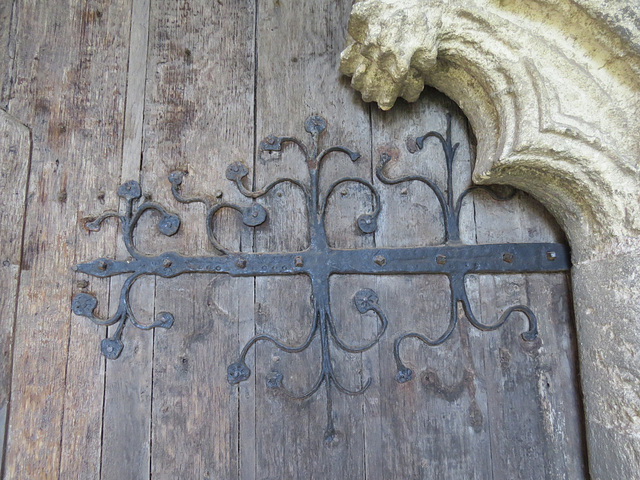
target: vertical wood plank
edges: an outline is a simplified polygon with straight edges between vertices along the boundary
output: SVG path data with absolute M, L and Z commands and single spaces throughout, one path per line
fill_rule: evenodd
M 12 58 L 10 57 L 9 50 L 10 38 L 12 22 L 11 22 L 14 3 L 13 1 L 9 2 L 3 2 L 0 6 L 0 56 L 5 74 L 9 73 L 11 69 L 6 67 L 12 64 Z
M 105 299 L 106 284 L 98 282 L 72 284 L 71 266 L 97 252 L 113 253 L 114 228 L 107 228 L 99 235 L 89 236 L 81 232 L 81 218 L 101 210 L 103 198 L 93 192 L 115 192 L 119 175 L 123 104 L 126 66 L 126 37 L 128 2 L 51 3 L 44 9 L 39 2 L 22 1 L 15 6 L 16 47 L 13 89 L 8 111 L 31 126 L 33 133 L 33 150 L 26 215 L 24 255 L 22 260 L 14 352 L 13 377 L 5 474 L 9 478 L 96 478 L 99 471 L 104 364 L 98 353 L 96 337 L 99 329 L 88 324 L 86 319 L 70 315 L 70 301 L 74 291 L 86 289 Z
M 269 134 L 294 136 L 306 143 L 310 140 L 304 129 L 304 121 L 311 113 L 326 117 L 328 127 L 321 137 L 321 148 L 336 145 L 343 145 L 362 154 L 362 158 L 353 164 L 345 155 L 331 155 L 322 167 L 320 185 L 325 191 L 332 182 L 343 176 L 371 177 L 368 106 L 361 103 L 338 74 L 337 62 L 345 41 L 349 3 L 327 1 L 302 2 L 281 0 L 274 2 L 259 2 L 257 29 L 258 54 L 256 132 L 259 140 Z M 286 354 L 265 343 L 255 346 L 256 443 L 256 470 L 253 478 L 265 479 L 288 478 L 362 478 L 364 454 L 362 408 L 363 397 L 347 397 L 333 388 L 333 416 L 337 432 L 329 441 L 325 441 L 323 431 L 327 422 L 324 387 L 310 399 L 302 401 L 292 400 L 266 387 L 265 378 L 275 370 L 283 375 L 283 382 L 291 390 L 301 392 L 310 387 L 317 378 L 321 367 L 319 337 L 308 350 L 298 354 Z M 290 345 L 302 343 L 311 328 L 314 313 L 310 303 L 311 287 L 309 279 L 302 277 L 263 278 L 256 278 L 256 333 L 268 333 Z M 308 246 L 307 215 L 302 194 L 292 186 L 280 185 L 263 200 L 270 216 L 267 224 L 255 230 L 257 251 L 297 251 Z M 372 238 L 358 233 L 355 221 L 359 214 L 371 212 L 371 195 L 363 189 L 348 183 L 330 199 L 327 225 L 330 246 L 353 248 L 372 245 Z M 256 189 L 280 177 L 292 177 L 308 185 L 308 172 L 302 156 L 293 148 L 288 148 L 281 154 L 264 154 L 258 157 L 255 167 Z M 331 351 L 334 368 L 341 381 L 352 387 L 359 387 L 368 377 L 362 372 L 360 355 L 342 355 L 335 346 Z M 331 295 L 351 297 L 361 286 L 357 278 L 351 278 L 331 290 Z M 337 323 L 353 316 L 351 309 L 332 308 Z
M 367 403 L 367 449 L 380 452 L 367 457 L 369 478 L 485 478 L 491 462 L 489 434 L 486 418 L 486 401 L 477 379 L 480 366 L 472 359 L 467 330 L 463 324 L 456 329 L 448 341 L 437 347 L 429 347 L 414 339 L 406 340 L 401 347 L 402 360 L 414 371 L 413 381 L 402 384 L 397 383 L 393 350 L 394 340 L 404 333 L 419 332 L 434 340 L 445 332 L 449 323 L 451 308 L 449 280 L 443 276 L 378 277 L 374 286 L 380 292 L 380 306 L 389 316 L 389 327 L 376 355 L 371 357 L 371 368 L 378 368 L 380 380 L 378 389 L 371 393 L 380 404 Z M 466 121 L 453 102 L 436 92 L 428 89 L 417 104 L 400 103 L 390 112 L 373 111 L 374 162 L 378 162 L 381 152 L 388 152 L 394 159 L 387 169 L 389 177 L 418 174 L 435 181 L 444 192 L 446 185 L 446 165 L 441 144 L 429 139 L 421 151 L 416 148 L 415 139 L 429 131 L 446 132 L 446 113 L 451 113 L 453 142 L 460 142 L 454 172 L 454 194 L 459 194 L 469 181 L 469 141 L 466 135 Z M 425 186 L 414 181 L 392 187 L 375 180 L 383 196 L 383 210 L 376 237 L 376 245 L 389 247 L 443 244 L 444 240 L 443 218 L 436 196 Z
M 11 383 L 11 374 L 13 343 L 13 332 L 16 319 L 16 297 L 19 287 L 19 271 L 21 262 L 26 193 L 31 155 L 31 136 L 29 128 L 0 109 L 0 203 L 3 207 L 0 211 L 0 291 L 2 295 L 0 299 L 0 476 L 4 465 L 4 451 Z
M 382 450 L 386 463 L 372 461 L 372 479 L 389 464 L 393 471 L 382 473 L 381 479 L 393 473 L 412 478 L 485 478 L 490 471 L 493 478 L 583 478 L 584 474 L 579 393 L 576 389 L 575 358 L 567 299 L 568 295 L 562 276 L 530 275 L 486 276 L 468 278 L 467 286 L 474 310 L 485 323 L 494 323 L 505 308 L 518 303 L 529 304 L 548 324 L 539 326 L 541 339 L 547 338 L 545 348 L 521 340 L 522 320 L 513 320 L 497 332 L 481 332 L 471 327 L 463 316 L 452 338 L 445 344 L 435 348 L 419 345 L 406 345 L 401 352 L 415 375 L 413 382 L 401 385 L 389 385 L 387 391 L 402 394 L 399 400 L 382 400 L 382 407 L 372 405 L 372 412 L 382 411 L 381 427 L 374 414 L 368 415 L 367 446 Z M 539 205 L 520 193 L 515 200 L 501 204 L 479 194 L 462 209 L 461 232 L 464 243 L 487 243 L 561 241 L 559 229 Z M 449 102 L 438 98 L 433 92 L 426 92 L 430 107 L 419 112 L 420 105 L 402 106 L 394 112 L 374 115 L 374 149 L 382 148 L 400 157 L 395 174 L 406 173 L 400 165 L 405 162 L 416 171 L 443 184 L 446 178 L 439 145 L 427 156 L 430 166 L 412 165 L 407 149 L 416 147 L 395 122 L 410 130 L 412 114 L 421 122 L 441 122 L 424 129 L 445 132 L 444 114 L 458 109 Z M 388 195 L 376 244 L 387 241 L 404 242 L 395 232 L 408 230 L 405 245 L 427 242 L 442 243 L 442 230 L 424 231 L 428 224 L 441 225 L 442 219 L 427 215 L 425 223 L 415 224 L 416 207 L 424 204 L 419 191 L 408 186 Z M 401 291 L 394 290 L 394 280 L 379 278 L 391 292 L 390 298 L 382 297 L 381 304 L 414 319 L 404 326 L 391 317 L 390 338 L 406 331 L 429 331 L 429 318 L 441 318 L 445 323 L 450 307 L 431 310 L 419 304 L 421 290 L 438 303 L 438 297 L 449 299 L 449 284 L 420 287 L 420 278 L 409 279 Z M 469 180 L 468 144 L 464 139 L 464 121 L 458 119 L 453 128 L 454 142 L 462 141 L 454 167 L 454 192 L 456 197 Z M 418 436 L 411 441 L 386 445 L 384 439 L 375 445 L 376 434 L 385 439 L 392 427 L 385 424 L 391 417 L 405 439 L 408 431 Z M 410 415 L 398 410 L 384 411 L 385 402 L 391 405 L 403 404 Z M 394 299 L 403 297 L 409 305 L 392 306 Z M 423 207 L 430 212 L 440 212 L 433 198 L 432 205 Z M 554 388 L 556 382 L 566 384 L 566 389 Z M 403 204 L 402 196 L 412 199 L 412 204 Z M 437 337 L 432 324 L 430 338 Z
M 0 107 L 6 110 L 9 97 L 10 98 L 13 79 L 13 73 L 15 54 L 15 31 L 14 12 L 16 0 L 0 2 L 0 59 L 2 66 L 2 73 L 0 79 Z
M 539 339 L 534 342 L 524 342 L 519 335 L 527 327 L 524 318 L 515 316 L 498 332 L 482 336 L 480 349 L 476 350 L 477 359 L 486 365 L 485 376 L 489 417 L 492 423 L 491 442 L 493 457 L 492 467 L 494 478 L 511 478 L 515 475 L 528 479 L 557 478 L 583 478 L 587 477 L 581 397 L 576 370 L 577 358 L 568 284 L 564 274 L 552 275 L 514 275 L 480 276 L 470 279 L 469 286 L 484 321 L 494 322 L 503 310 L 514 304 L 522 303 L 530 305 L 538 318 Z M 522 192 L 509 202 L 495 202 L 479 195 L 474 200 L 477 243 L 507 242 L 562 241 L 563 235 L 543 207 Z
M 183 223 L 176 237 L 163 242 L 156 232 L 149 242 L 140 239 L 147 251 L 173 250 L 188 254 L 213 254 L 205 230 L 205 213 L 201 204 L 183 206 L 172 199 L 167 176 L 173 169 L 188 172 L 183 185 L 184 195 L 205 194 L 213 196 L 216 190 L 223 190 L 222 201 L 247 203 L 231 186 L 225 175 L 226 165 L 238 159 L 251 163 L 253 147 L 254 63 L 254 1 L 225 2 L 165 0 L 151 4 L 150 40 L 144 137 L 143 190 L 153 194 L 154 199 L 180 214 Z M 252 317 L 253 279 L 193 275 L 157 281 L 155 312 L 168 311 L 175 314 L 175 323 L 171 330 L 155 332 L 152 409 L 153 413 L 151 473 L 152 478 L 238 478 L 238 388 L 226 382 L 226 368 L 239 353 L 238 329 Z M 251 248 L 250 237 L 239 221 L 236 212 L 224 211 L 215 223 L 216 232 L 223 243 L 233 249 Z
M 101 479 L 148 478 L 150 474 L 151 437 L 151 407 L 153 352 L 153 333 L 128 327 L 125 337 L 126 347 L 117 361 L 107 361 L 105 389 L 101 475 Z M 137 0 L 132 3 L 129 44 L 122 159 L 121 183 L 131 180 L 140 180 L 140 164 L 142 153 L 142 137 L 144 113 L 150 2 L 146 0 Z M 136 284 L 132 291 L 132 304 L 137 316 L 143 319 L 154 317 L 155 278 L 143 277 Z M 115 314 L 124 278 L 113 278 L 110 285 L 110 311 Z M 117 259 L 127 258 L 128 254 L 122 242 L 118 240 Z
M 72 327 L 67 368 L 67 385 L 64 416 L 60 476 L 70 478 L 100 478 L 103 432 L 104 376 L 105 360 L 99 352 L 96 336 L 85 327 L 88 322 L 85 318 L 80 318 L 79 334 Z M 125 0 L 115 3 L 104 0 L 85 2 L 81 14 L 86 40 L 82 41 L 80 48 L 81 62 L 88 57 L 93 64 L 92 75 L 103 78 L 105 102 L 110 102 L 117 98 L 117 124 L 119 129 L 112 158 L 106 160 L 113 163 L 106 171 L 98 170 L 93 174 L 98 178 L 109 175 L 108 181 L 112 189 L 108 198 L 117 205 L 114 188 L 118 183 L 121 170 L 120 161 L 125 104 L 127 59 L 129 40 L 131 1 Z M 117 255 L 116 238 L 117 227 L 115 223 L 93 236 L 104 236 L 100 240 L 105 255 Z M 99 283 L 99 301 L 112 303 L 112 294 L 105 292 L 111 282 L 90 279 L 88 283 L 95 288 Z M 84 192 L 96 199 L 91 211 L 84 211 L 87 216 L 99 215 L 105 207 L 101 200 L 101 190 Z M 76 258 L 78 262 L 94 259 L 97 255 L 94 245 L 88 245 L 87 250 L 77 249 Z M 88 82 L 85 95 L 89 98 L 95 94 L 96 85 Z M 86 237 L 86 229 L 77 228 L 79 238 Z M 112 71 L 118 72 L 117 84 L 110 75 Z M 104 336 L 104 330 L 99 328 L 100 334 Z M 102 104 L 97 109 L 105 109 Z M 101 374 L 95 374 L 98 368 Z

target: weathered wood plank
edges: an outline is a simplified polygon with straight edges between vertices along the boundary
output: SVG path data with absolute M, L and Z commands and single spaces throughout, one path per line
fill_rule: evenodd
M 10 97 L 13 80 L 13 73 L 15 53 L 15 22 L 13 22 L 16 0 L 0 2 L 0 59 L 2 67 L 0 81 L 0 107 L 6 110 L 9 97 Z
M 471 327 L 464 318 L 449 342 L 436 348 L 407 344 L 402 351 L 407 364 L 414 369 L 415 379 L 409 384 L 388 386 L 392 399 L 381 397 L 382 407 L 371 405 L 372 415 L 368 415 L 367 449 L 381 450 L 384 463 L 371 456 L 372 478 L 385 478 L 392 474 L 410 478 L 484 478 L 491 472 L 493 478 L 584 478 L 579 394 L 575 389 L 575 359 L 569 324 L 568 295 L 561 277 L 511 275 L 495 277 L 469 278 L 467 288 L 476 314 L 487 323 L 495 322 L 504 309 L 518 303 L 530 304 L 548 324 L 540 327 L 541 338 L 547 338 L 546 348 L 524 342 L 519 337 L 524 328 L 521 319 L 495 333 L 481 332 Z M 528 241 L 559 241 L 559 230 L 543 210 L 521 195 L 508 203 L 500 204 L 480 194 L 463 208 L 461 234 L 466 243 L 494 243 Z M 414 318 L 405 327 L 390 317 L 390 338 L 404 331 L 439 332 L 416 318 L 441 318 L 445 324 L 449 309 L 446 303 L 433 310 L 420 304 L 421 290 L 436 302 L 449 296 L 449 284 L 419 287 L 419 279 L 406 280 L 402 290 L 393 290 L 395 280 L 382 278 L 377 281 L 393 291 L 390 297 L 381 296 L 381 305 Z M 408 245 L 423 241 L 442 242 L 441 231 L 423 231 L 429 223 L 441 224 L 441 219 L 432 217 L 420 225 L 415 225 L 416 190 L 398 188 L 394 198 L 390 193 L 376 241 L 378 245 L 389 239 L 402 242 L 397 236 L 399 218 L 408 223 L 408 232 L 419 234 L 405 237 Z M 384 148 L 409 163 L 405 147 L 393 143 L 393 138 L 404 140 L 404 132 L 392 130 L 395 121 L 407 122 L 420 105 L 400 106 L 407 110 L 374 115 L 374 148 Z M 444 112 L 457 110 L 454 105 L 437 101 L 415 118 L 424 123 L 439 115 L 441 124 L 422 129 L 444 132 Z M 454 180 L 463 186 L 469 178 L 465 141 L 461 142 L 454 168 Z M 439 164 L 426 169 L 428 178 L 437 178 L 441 186 L 446 179 L 440 147 L 436 144 L 434 153 Z M 542 381 L 550 376 L 558 382 L 570 384 L 564 391 L 541 389 L 541 385 L 553 386 L 553 381 Z M 399 428 L 405 440 L 384 444 L 394 426 Z M 394 299 L 408 297 L 415 306 L 393 305 Z M 454 127 L 454 142 L 461 141 L 463 122 L 458 121 L 458 128 Z M 390 225 L 385 214 L 395 217 L 391 236 L 385 236 Z M 403 411 L 383 409 L 386 402 L 390 405 L 404 405 Z M 423 173 L 425 167 L 411 165 L 410 171 Z M 440 211 L 433 198 L 428 212 Z M 553 295 L 527 295 L 533 289 Z M 412 199 L 411 205 L 401 203 L 404 195 Z M 382 413 L 382 426 L 378 425 L 375 414 Z M 396 399 L 393 392 L 402 390 L 402 399 Z M 386 375 L 390 380 L 394 370 L 390 368 Z M 439 102 L 440 112 L 431 111 Z M 391 417 L 394 422 L 385 428 L 385 424 Z M 550 302 L 550 298 L 566 300 Z M 461 191 L 454 186 L 455 195 Z
M 0 110 L 0 206 L 0 269 L 0 344 L 0 475 L 4 464 L 4 447 L 11 387 L 11 374 L 13 343 L 13 331 L 16 319 L 16 297 L 19 286 L 19 269 L 21 261 L 26 193 L 29 167 L 31 158 L 31 141 L 29 128 L 8 114 L 4 110 Z
M 485 380 L 491 429 L 492 467 L 494 479 L 518 477 L 530 479 L 557 478 L 571 479 L 587 477 L 581 398 L 576 371 L 577 360 L 568 286 L 565 275 L 501 275 L 497 276 L 480 276 L 469 281 L 475 300 L 482 299 L 475 307 L 486 322 L 494 322 L 503 310 L 514 304 L 523 303 L 530 305 L 538 317 L 539 340 L 531 343 L 522 341 L 519 334 L 527 327 L 523 317 L 516 316 L 498 332 L 483 336 L 482 347 L 475 351 L 476 358 L 485 365 Z M 549 215 L 537 202 L 521 193 L 509 202 L 495 202 L 479 195 L 474 200 L 477 243 L 504 242 L 562 241 L 562 234 Z
M 150 476 L 151 444 L 151 408 L 153 353 L 153 334 L 129 327 L 125 336 L 126 347 L 117 361 L 108 361 L 106 370 L 101 475 L 102 479 L 136 478 L 141 480 Z M 140 180 L 140 162 L 142 151 L 142 137 L 145 95 L 150 1 L 140 0 L 132 3 L 129 44 L 122 159 L 121 183 L 131 180 Z M 154 318 L 155 278 L 142 277 L 132 291 L 132 303 L 136 315 L 143 319 Z M 124 278 L 114 278 L 110 284 L 110 311 L 115 314 Z M 118 241 L 117 258 L 127 258 L 128 254 L 122 241 Z M 109 328 L 111 336 L 117 326 Z
M 13 63 L 9 51 L 10 38 L 12 22 L 11 22 L 14 3 L 13 1 L 9 2 L 3 2 L 0 6 L 0 57 L 2 62 L 4 75 L 9 74 L 11 68 L 7 68 Z
M 401 348 L 402 361 L 414 371 L 414 380 L 401 385 L 395 381 L 396 367 L 393 358 L 394 340 L 406 332 L 419 332 L 434 340 L 446 331 L 451 311 L 449 281 L 444 276 L 418 276 L 413 277 L 381 277 L 376 280 L 374 289 L 379 291 L 381 308 L 389 315 L 389 328 L 379 347 L 378 353 L 369 360 L 372 369 L 378 367 L 379 385 L 371 394 L 372 400 L 367 403 L 367 450 L 379 453 L 367 456 L 367 478 L 485 478 L 490 468 L 489 434 L 486 422 L 486 402 L 482 390 L 477 388 L 477 365 L 471 357 L 467 330 L 463 327 L 456 329 L 446 343 L 434 348 L 412 339 L 404 342 Z M 469 141 L 466 135 L 466 122 L 455 105 L 435 91 L 427 91 L 417 104 L 400 104 L 392 112 L 373 111 L 373 129 L 374 161 L 378 162 L 381 152 L 388 152 L 394 160 L 386 168 L 390 177 L 413 174 L 419 174 L 435 181 L 444 192 L 446 185 L 446 167 L 442 146 L 434 139 L 427 140 L 422 151 L 417 150 L 414 139 L 430 131 L 446 132 L 446 113 L 452 113 L 452 134 L 460 145 L 454 170 L 454 194 L 459 194 L 469 180 Z M 441 210 L 435 195 L 424 185 L 414 182 L 393 186 L 386 186 L 375 180 L 383 196 L 383 210 L 376 237 L 376 246 L 439 245 L 445 240 Z
M 171 198 L 167 175 L 176 168 L 188 172 L 184 182 L 184 194 L 214 194 L 217 189 L 224 191 L 222 201 L 247 203 L 225 177 L 226 166 L 233 161 L 251 159 L 253 147 L 254 61 L 254 2 L 166 1 L 152 3 L 144 135 L 143 187 L 159 201 L 179 213 L 182 219 L 181 231 L 172 239 L 163 242 L 155 233 L 153 242 L 142 242 L 146 249 L 179 251 L 190 254 L 212 253 L 205 230 L 205 212 L 201 204 L 183 206 Z M 155 332 L 152 411 L 153 415 L 151 474 L 153 478 L 238 478 L 238 388 L 226 382 L 226 368 L 239 353 L 238 329 L 253 317 L 253 279 L 191 275 L 157 282 L 155 312 L 174 312 L 176 321 L 171 330 Z M 214 225 L 222 243 L 234 249 L 251 248 L 251 238 L 235 212 L 223 211 Z
M 96 252 L 113 252 L 115 230 L 111 227 L 90 237 L 81 231 L 81 218 L 101 210 L 103 198 L 92 192 L 115 192 L 119 175 L 122 121 L 126 66 L 126 32 L 128 2 L 89 2 L 80 5 L 61 1 L 43 8 L 38 2 L 17 2 L 15 10 L 16 35 L 15 82 L 8 111 L 31 126 L 33 133 L 33 152 L 26 215 L 24 255 L 22 259 L 15 342 L 10 418 L 5 474 L 9 478 L 96 478 L 99 470 L 104 363 L 97 351 L 96 335 L 99 330 L 70 313 L 70 301 L 74 290 L 88 289 L 104 299 L 106 284 L 98 282 L 73 286 L 69 268 L 78 260 L 88 258 Z
M 105 361 L 97 348 L 98 344 L 92 329 L 86 329 L 88 321 L 79 317 L 78 327 L 72 327 L 67 368 L 67 385 L 64 417 L 60 476 L 64 478 L 98 478 L 101 470 L 102 442 L 105 436 L 103 432 L 104 376 Z M 104 181 L 108 182 L 111 194 L 102 201 L 101 190 L 84 192 L 84 197 L 93 196 L 91 209 L 84 212 L 90 217 L 99 214 L 107 206 L 118 204 L 113 189 L 118 183 L 124 118 L 127 64 L 126 57 L 129 47 L 129 39 L 131 4 L 130 0 L 114 2 L 100 0 L 88 2 L 82 6 L 81 16 L 82 20 L 80 47 L 80 61 L 92 62 L 91 76 L 103 81 L 104 87 L 94 115 L 99 116 L 104 108 L 116 99 L 114 115 L 119 129 L 118 135 L 111 147 L 114 151 L 111 157 L 103 160 L 114 163 L 104 170 L 100 169 L 93 174 L 98 178 L 109 175 Z M 115 223 L 93 236 L 102 237 L 99 241 L 105 255 L 110 256 L 116 252 L 116 236 L 117 226 Z M 111 313 L 115 313 L 113 295 L 107 290 L 110 282 L 88 279 L 106 308 L 108 299 Z M 96 244 L 82 242 L 76 253 L 76 262 L 88 260 L 96 257 Z M 90 81 L 85 88 L 87 97 L 91 98 L 98 86 Z M 78 228 L 78 238 L 84 240 L 87 235 L 86 229 Z M 99 155 L 90 150 L 96 161 L 100 160 Z M 111 72 L 116 73 L 116 78 L 111 78 Z M 99 329 L 101 336 L 105 330 Z
M 307 143 L 310 139 L 304 129 L 304 121 L 311 113 L 326 117 L 328 127 L 321 139 L 321 146 L 343 145 L 362 153 L 362 158 L 353 164 L 345 155 L 331 155 L 321 169 L 321 188 L 325 191 L 332 182 L 343 176 L 358 176 L 371 179 L 368 107 L 359 102 L 337 72 L 338 55 L 345 41 L 345 30 L 349 4 L 329 1 L 299 2 L 282 0 L 259 4 L 257 30 L 258 56 L 256 124 L 258 139 L 270 134 L 294 136 Z M 348 397 L 333 389 L 333 415 L 337 432 L 330 441 L 325 442 L 323 431 L 327 422 L 324 387 L 313 397 L 304 401 L 291 400 L 266 387 L 265 377 L 275 370 L 282 374 L 284 384 L 291 390 L 300 392 L 312 385 L 318 377 L 321 366 L 319 341 L 317 337 L 308 351 L 298 354 L 284 354 L 266 343 L 257 345 L 255 350 L 256 404 L 256 458 L 253 478 L 344 478 L 346 471 L 351 478 L 362 478 L 364 452 L 362 410 L 363 397 Z M 288 344 L 301 344 L 311 328 L 314 312 L 310 304 L 311 286 L 307 278 L 256 278 L 256 332 L 270 334 Z M 307 216 L 302 195 L 296 188 L 281 185 L 263 201 L 270 213 L 269 224 L 255 230 L 257 251 L 296 251 L 308 246 Z M 330 245 L 355 247 L 372 245 L 372 237 L 359 234 L 355 222 L 358 215 L 371 211 L 371 196 L 362 188 L 347 184 L 332 197 L 327 215 Z M 281 177 L 291 177 L 308 184 L 308 172 L 302 156 L 292 147 L 279 154 L 263 154 L 256 162 L 256 188 Z M 360 355 L 343 355 L 333 347 L 332 358 L 336 373 L 347 386 L 359 386 L 367 377 L 362 372 Z M 361 287 L 358 278 L 349 278 L 338 289 L 331 288 L 332 295 L 350 297 Z M 337 308 L 332 311 L 336 322 L 352 322 L 353 311 Z

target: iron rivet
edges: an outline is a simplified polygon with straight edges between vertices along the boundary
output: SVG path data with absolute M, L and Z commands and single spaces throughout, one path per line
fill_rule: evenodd
M 106 348 L 107 352 L 113 352 L 113 348 L 114 347 L 110 346 Z
M 294 265 L 297 267 L 301 267 L 304 265 L 304 261 L 302 257 L 300 256 L 296 256 L 294 259 Z
M 171 267 L 172 263 L 172 261 L 168 259 L 164 259 L 163 261 L 163 265 L 166 269 L 167 268 Z
M 512 263 L 514 259 L 514 255 L 511 253 L 508 252 L 503 254 L 503 260 L 507 263 Z
M 103 271 L 107 269 L 107 265 L 105 261 L 99 261 L 97 265 L 97 269 Z
M 385 257 L 381 255 L 377 255 L 374 259 L 374 263 L 380 266 L 382 266 L 386 264 L 386 259 Z
M 437 255 L 436 258 L 436 263 L 440 265 L 444 265 L 446 262 L 446 256 L 444 255 Z
M 236 266 L 239 268 L 245 268 L 247 263 L 246 260 L 241 258 L 236 261 Z
M 548 251 L 546 254 L 547 260 L 552 261 L 554 261 L 557 257 L 557 255 L 555 251 Z

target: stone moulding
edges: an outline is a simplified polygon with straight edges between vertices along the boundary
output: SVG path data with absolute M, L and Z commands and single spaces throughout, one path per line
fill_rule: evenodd
M 457 102 L 470 121 L 478 142 L 474 182 L 482 184 L 491 183 L 508 184 L 531 193 L 552 212 L 567 234 L 573 251 L 573 288 L 587 428 L 590 469 L 593 478 L 636 478 L 640 469 L 640 394 L 640 335 L 637 328 L 640 315 L 640 193 L 640 4 L 635 0 L 600 1 L 592 0 L 363 0 L 355 3 L 349 22 L 349 42 L 341 57 L 341 72 L 352 77 L 352 86 L 361 92 L 365 101 L 376 101 L 382 110 L 391 109 L 398 97 L 414 102 L 426 84 L 437 88 Z
M 639 126 L 640 57 L 633 45 L 625 44 L 606 24 L 572 1 L 495 2 L 491 1 L 365 0 L 355 4 L 349 22 L 350 43 L 341 55 L 341 71 L 352 77 L 352 86 L 362 92 L 364 101 L 376 101 L 382 109 L 391 109 L 398 96 L 414 102 L 426 84 L 437 88 L 457 102 L 470 120 L 478 141 L 478 155 L 474 179 L 478 183 L 506 183 L 532 193 L 548 207 L 562 225 L 572 241 L 577 257 L 593 254 L 603 248 L 602 239 L 630 240 L 640 236 L 640 193 L 638 159 L 640 144 Z

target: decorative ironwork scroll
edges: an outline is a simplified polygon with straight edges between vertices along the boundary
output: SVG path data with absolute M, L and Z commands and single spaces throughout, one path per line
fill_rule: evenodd
M 305 198 L 311 245 L 304 251 L 287 253 L 247 253 L 232 251 L 221 244 L 215 235 L 214 218 L 223 209 L 234 209 L 240 214 L 245 225 L 256 228 L 268 219 L 268 211 L 259 204 L 238 205 L 204 197 L 185 198 L 182 193 L 183 173 L 176 170 L 169 177 L 173 195 L 179 203 L 203 203 L 206 208 L 206 230 L 217 255 L 188 257 L 172 252 L 151 256 L 138 251 L 134 243 L 134 233 L 142 215 L 150 209 L 160 214 L 158 229 L 162 235 L 173 236 L 180 228 L 180 218 L 157 203 L 144 200 L 139 183 L 131 180 L 120 187 L 117 194 L 127 203 L 124 216 L 110 210 L 85 224 L 89 230 L 98 231 L 107 218 L 114 217 L 120 222 L 124 243 L 131 258 L 126 260 L 99 259 L 75 266 L 76 271 L 97 277 L 128 275 L 122 287 L 117 311 L 111 318 L 103 319 L 94 315 L 97 299 L 88 293 L 79 293 L 72 301 L 72 312 L 88 318 L 98 325 L 118 325 L 113 335 L 101 341 L 101 349 L 106 358 L 116 359 L 123 349 L 123 328 L 128 321 L 139 329 L 170 328 L 175 320 L 169 312 L 159 313 L 153 323 L 146 325 L 138 322 L 132 310 L 129 297 L 132 284 L 142 276 L 153 275 L 169 278 L 188 273 L 227 274 L 237 276 L 307 275 L 311 279 L 313 312 L 307 337 L 300 345 L 287 345 L 270 335 L 262 334 L 251 338 L 227 369 L 227 381 L 233 385 L 246 380 L 252 375 L 245 358 L 253 345 L 266 340 L 287 353 L 301 353 L 315 341 L 320 341 L 321 353 L 317 381 L 304 393 L 287 390 L 280 372 L 267 378 L 267 385 L 294 399 L 308 399 L 324 386 L 326 392 L 327 418 L 325 437 L 330 438 L 335 434 L 332 411 L 332 389 L 348 395 L 359 395 L 366 391 L 371 382 L 370 378 L 359 388 L 348 388 L 335 374 L 331 351 L 336 349 L 355 354 L 364 352 L 377 344 L 387 328 L 388 321 L 373 289 L 358 290 L 353 299 L 359 313 L 374 312 L 378 319 L 377 332 L 373 340 L 361 345 L 347 344 L 338 334 L 331 310 L 329 279 L 333 274 L 369 274 L 378 275 L 443 274 L 449 278 L 451 289 L 451 310 L 448 328 L 439 338 L 431 339 L 420 333 L 407 333 L 396 339 L 393 352 L 398 371 L 396 378 L 399 383 L 411 380 L 413 372 L 401 361 L 400 346 L 406 338 L 415 338 L 430 346 L 440 345 L 450 337 L 458 321 L 458 305 L 461 304 L 467 318 L 474 327 L 486 331 L 495 330 L 504 324 L 513 312 L 521 312 L 528 318 L 529 329 L 521 335 L 526 342 L 537 338 L 537 320 L 531 309 L 524 305 L 511 306 L 493 324 L 481 322 L 472 310 L 465 288 L 465 278 L 467 274 L 500 273 L 558 272 L 570 268 L 569 250 L 565 245 L 553 243 L 471 245 L 462 244 L 459 232 L 459 219 L 463 199 L 476 189 L 483 189 L 499 201 L 505 199 L 486 187 L 471 186 L 454 199 L 452 183 L 452 168 L 458 144 L 452 144 L 450 116 L 445 134 L 431 131 L 415 141 L 421 150 L 426 140 L 433 139 L 442 145 L 447 169 L 447 184 L 444 191 L 433 181 L 419 174 L 390 179 L 385 170 L 391 156 L 382 153 L 375 175 L 384 184 L 420 182 L 428 186 L 436 196 L 443 212 L 445 239 L 444 245 L 409 248 L 367 248 L 352 250 L 330 248 L 325 229 L 325 213 L 329 197 L 340 184 L 359 183 L 371 192 L 374 208 L 356 219 L 357 226 L 364 235 L 374 235 L 381 210 L 380 196 L 375 186 L 363 178 L 345 177 L 335 182 L 324 192 L 318 188 L 322 162 L 330 152 L 339 152 L 355 162 L 361 155 L 340 145 L 319 150 L 318 139 L 327 126 L 323 117 L 313 116 L 306 119 L 305 128 L 311 139 L 310 145 L 292 137 L 269 136 L 259 145 L 262 151 L 281 151 L 284 145 L 293 144 L 303 153 L 308 168 L 309 182 L 305 183 L 289 178 L 280 178 L 257 192 L 248 188 L 244 180 L 249 171 L 243 163 L 235 162 L 226 169 L 226 177 L 235 184 L 240 193 L 251 200 L 262 197 L 280 183 L 289 183 L 300 189 Z

